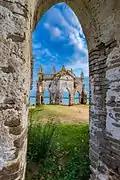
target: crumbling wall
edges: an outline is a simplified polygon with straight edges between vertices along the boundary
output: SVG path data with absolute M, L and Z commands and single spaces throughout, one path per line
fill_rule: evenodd
M 62 98 L 64 90 L 67 90 L 69 93 L 69 105 L 71 105 L 75 104 L 74 99 L 74 95 L 76 91 L 78 91 L 80 95 L 79 98 L 79 103 L 86 104 L 86 96 L 85 89 L 84 78 L 81 79 L 81 77 L 77 77 L 69 71 L 64 68 L 55 74 L 45 74 L 41 72 L 42 73 L 38 74 L 37 88 L 36 95 L 36 103 L 37 105 L 44 104 L 44 94 L 45 90 L 48 90 L 50 94 L 50 104 L 62 104 Z M 40 68 L 41 70 L 41 67 Z

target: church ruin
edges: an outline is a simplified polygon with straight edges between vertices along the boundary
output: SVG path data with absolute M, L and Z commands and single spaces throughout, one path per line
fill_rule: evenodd
M 71 71 L 73 70 L 68 70 L 63 66 L 61 70 L 58 73 L 53 66 L 53 70 L 51 74 L 44 74 L 42 70 L 42 67 L 40 67 L 38 75 L 37 88 L 36 99 L 36 103 L 37 105 L 42 104 L 44 104 L 44 94 L 45 90 L 48 90 L 50 94 L 50 104 L 64 104 L 62 103 L 63 95 L 63 91 L 66 90 L 69 92 L 69 105 L 71 105 L 75 104 L 74 101 L 74 97 L 76 92 L 78 92 L 79 96 L 79 104 L 86 104 L 87 98 L 87 96 L 85 92 L 84 75 L 82 71 L 80 77 L 76 77 L 76 75 Z

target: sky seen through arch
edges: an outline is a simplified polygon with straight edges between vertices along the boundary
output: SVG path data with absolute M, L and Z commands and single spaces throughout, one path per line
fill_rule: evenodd
M 38 78 L 38 72 L 40 65 L 42 65 L 44 74 L 45 73 L 51 73 L 53 64 L 56 70 L 57 71 L 58 71 L 62 68 L 63 64 L 67 70 L 72 68 L 73 72 L 79 77 L 82 71 L 84 72 L 86 88 L 87 93 L 88 95 L 89 89 L 89 82 L 88 61 L 88 51 L 85 37 L 81 26 L 79 21 L 77 17 L 70 7 L 67 4 L 63 3 L 59 3 L 49 9 L 43 16 L 38 23 L 37 27 L 36 28 L 32 34 L 32 52 L 34 60 L 33 77 L 33 87 L 30 94 L 32 96 L 36 96 L 36 82 Z

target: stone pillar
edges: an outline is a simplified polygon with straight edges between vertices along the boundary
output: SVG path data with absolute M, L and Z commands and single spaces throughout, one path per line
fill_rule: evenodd
M 90 77 L 90 127 L 90 155 L 91 165 L 90 167 L 92 172 L 91 176 L 91 180 L 95 179 L 101 179 L 99 180 L 105 179 L 105 180 L 109 179 L 107 170 L 106 161 L 111 167 L 111 165 L 113 161 L 111 157 L 111 161 L 108 160 L 112 154 L 110 155 L 111 148 L 109 145 L 109 151 L 106 151 L 108 144 L 106 140 L 105 134 L 107 133 L 105 132 L 106 126 L 106 102 L 107 84 L 106 77 L 105 79 L 106 73 L 106 67 L 107 69 L 106 63 L 107 57 L 105 44 L 101 43 L 95 48 L 97 49 L 92 50 L 89 55 Z M 94 62 L 98 62 L 96 63 L 94 65 Z M 113 180 L 115 180 L 114 177 Z
M 79 104 L 81 104 L 81 96 L 79 92 Z
M 81 95 L 79 99 L 79 104 L 81 104 Z
M 52 95 L 50 91 L 50 100 L 49 103 L 50 101 L 49 105 L 50 104 L 54 103 L 52 101 Z
M 73 93 L 69 93 L 69 104 L 70 106 L 74 104 L 74 94 Z
M 50 104 L 54 104 L 54 93 L 50 92 Z
M 87 102 L 87 95 L 83 93 L 81 93 L 80 103 L 82 104 L 86 104 Z
M 8 180 L 23 180 L 25 176 L 26 162 L 27 138 L 27 125 L 28 107 L 29 93 L 31 85 L 31 69 L 32 71 L 31 62 L 31 41 L 30 22 L 30 18 L 29 20 L 30 15 L 29 8 L 24 0 L 20 1 L 5 1 L 1 0 L 0 3 L 0 179 Z
M 62 98 L 63 94 L 60 90 L 59 95 L 59 104 L 62 104 Z
M 85 92 L 85 84 L 83 84 L 81 95 L 81 104 L 86 104 L 87 102 L 87 96 Z
M 50 92 L 50 104 L 55 104 L 55 93 L 54 92 Z
M 43 86 L 43 82 L 39 80 L 38 81 L 37 86 L 36 99 L 36 105 L 44 104 L 44 97 Z
M 40 94 L 40 103 L 41 105 L 44 104 L 44 93 L 42 91 Z
M 55 94 L 55 104 L 59 104 L 60 102 L 60 96 L 59 98 L 60 92 L 58 90 Z

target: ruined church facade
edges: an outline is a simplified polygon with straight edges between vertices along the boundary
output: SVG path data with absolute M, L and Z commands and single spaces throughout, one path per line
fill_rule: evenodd
M 68 70 L 63 66 L 61 70 L 58 73 L 53 66 L 53 70 L 51 74 L 44 74 L 42 70 L 42 67 L 40 67 L 38 75 L 37 87 L 36 98 L 36 103 L 37 105 L 44 104 L 44 94 L 46 90 L 49 92 L 50 96 L 50 101 L 49 99 L 50 104 L 63 104 L 63 93 L 66 89 L 68 91 L 69 95 L 69 105 L 71 105 L 75 104 L 74 99 L 75 93 L 77 92 L 79 96 L 78 95 L 79 100 L 79 104 L 86 104 L 87 98 L 87 94 L 86 96 L 85 89 L 84 76 L 83 71 L 80 76 L 81 77 L 76 77 L 76 75 L 71 71 L 73 70 Z

